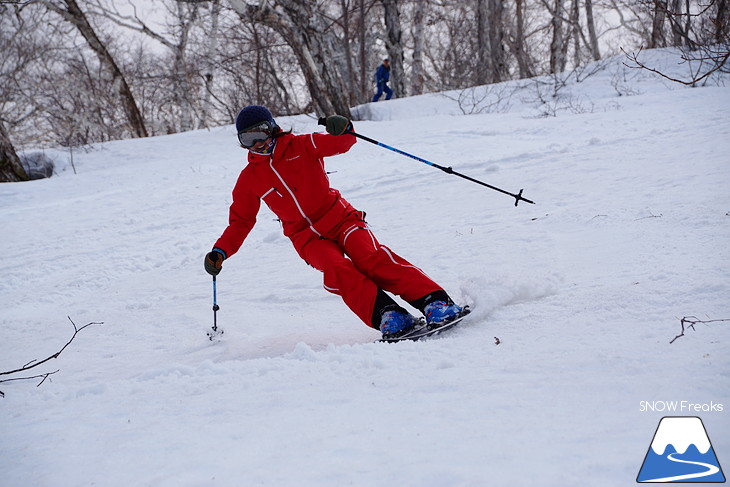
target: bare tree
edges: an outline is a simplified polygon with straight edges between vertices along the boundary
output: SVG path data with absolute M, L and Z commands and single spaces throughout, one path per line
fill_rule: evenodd
M 569 21 L 571 28 L 571 32 L 570 34 L 573 45 L 573 66 L 577 67 L 582 64 L 581 53 L 581 40 L 582 32 L 580 24 L 580 9 L 578 0 L 571 0 Z
M 532 66 L 526 51 L 525 26 L 525 21 L 524 10 L 525 0 L 516 0 L 516 11 L 515 20 L 516 24 L 515 29 L 516 30 L 513 43 L 514 55 L 518 64 L 519 74 L 520 79 L 528 78 L 533 76 Z
M 165 8 L 166 27 L 154 27 L 133 15 L 121 15 L 108 0 L 36 0 L 11 4 L 0 2 L 0 113 L 16 149 L 30 143 L 72 145 L 150 134 L 168 133 L 232 122 L 241 106 L 252 103 L 267 104 L 279 115 L 307 112 L 349 114 L 350 107 L 368 101 L 372 94 L 372 73 L 381 59 L 383 43 L 393 67 L 393 85 L 399 96 L 452 89 L 466 90 L 476 85 L 559 72 L 614 53 L 618 44 L 628 49 L 651 45 L 678 46 L 691 73 L 683 82 L 696 83 L 715 78 L 711 75 L 727 70 L 728 0 L 410 0 L 226 0 L 157 0 Z M 141 33 L 168 48 L 161 51 L 147 48 L 149 40 L 135 34 Z M 144 132 L 134 129 L 135 111 L 128 99 L 134 100 Z M 599 52 L 600 38 L 608 33 L 619 41 L 600 45 L 606 53 Z M 134 30 L 131 36 L 111 34 L 119 26 Z M 129 5 L 141 5 L 143 0 L 129 0 Z
M 649 48 L 657 48 L 666 47 L 665 30 L 665 23 L 667 8 L 667 0 L 653 0 L 653 11 L 651 36 L 649 44 Z
M 584 0 L 585 3 L 586 19 L 587 28 L 589 33 L 589 45 L 592 57 L 595 62 L 601 59 L 601 58 L 595 24 L 593 10 L 593 0 Z
M 384 10 L 384 19 L 386 27 L 386 46 L 391 68 L 391 83 L 395 92 L 395 97 L 405 97 L 407 93 L 406 89 L 407 85 L 406 81 L 403 36 L 403 31 L 401 26 L 399 6 L 398 0 L 381 0 Z
M 358 5 L 359 14 L 358 21 L 359 58 L 360 64 L 360 69 L 359 100 L 366 100 L 369 98 L 368 94 L 370 86 L 370 80 L 368 66 L 367 32 L 366 26 L 367 12 L 365 6 L 365 0 L 359 0 Z
M 195 111 L 191 84 L 188 75 L 186 60 L 186 53 L 191 29 L 198 16 L 198 2 L 188 3 L 181 1 L 176 1 L 177 42 L 171 47 L 174 59 L 174 74 L 175 88 L 173 92 L 173 98 L 180 108 L 180 122 L 182 131 L 188 131 L 195 128 Z
M 211 0 L 211 19 L 210 30 L 207 35 L 208 41 L 204 62 L 204 70 L 203 74 L 205 83 L 205 90 L 203 98 L 199 128 L 209 127 L 209 122 L 210 114 L 213 110 L 212 96 L 214 87 L 215 55 L 218 47 L 219 27 L 220 14 L 221 10 L 220 0 Z
M 45 46 L 39 42 L 40 36 L 33 35 L 35 30 L 42 20 L 35 18 L 30 21 L 20 14 L 18 7 L 14 7 L 0 4 L 0 122 L 5 121 L 12 130 L 13 125 L 31 116 L 35 110 L 31 102 L 32 97 L 26 97 L 25 93 L 28 87 L 24 80 L 27 72 Z
M 710 22 L 714 29 L 714 39 L 715 43 L 720 43 L 727 42 L 728 37 L 730 37 L 730 6 L 728 0 L 716 0 L 713 4 L 714 10 Z
M 428 91 L 438 91 L 465 88 L 476 84 L 476 67 L 479 62 L 477 54 L 477 35 L 473 4 L 460 1 L 450 1 L 446 0 L 428 10 L 427 25 L 431 26 L 431 30 L 425 39 L 424 53 L 433 74 L 433 81 L 428 87 Z
M 356 79 L 357 77 L 354 65 L 354 56 L 352 51 L 353 37 L 351 30 L 351 14 L 348 0 L 340 0 L 340 5 L 341 15 L 339 23 L 343 32 L 343 38 L 345 65 L 345 81 L 348 87 L 348 96 L 351 105 L 358 98 L 358 92 Z
M 233 121 L 241 107 L 250 104 L 266 104 L 276 114 L 293 114 L 311 110 L 312 103 L 306 99 L 306 87 L 297 58 L 291 49 L 277 33 L 265 25 L 258 23 L 243 23 L 234 15 L 223 19 L 221 26 L 221 38 L 226 40 L 219 48 L 216 66 L 218 73 L 216 79 L 215 98 L 221 110 L 225 112 L 229 123 Z
M 491 62 L 491 77 L 490 81 L 494 83 L 503 81 L 508 79 L 509 72 L 505 57 L 504 38 L 505 40 L 505 26 L 503 18 L 505 0 L 488 0 L 489 12 L 488 16 L 490 29 L 489 30 L 489 43 Z
M 496 83 L 508 79 L 509 71 L 506 63 L 504 46 L 505 34 L 505 26 L 503 20 L 504 0 L 477 0 L 476 4 L 477 58 L 475 77 L 476 84 Z
M 86 40 L 89 46 L 94 52 L 103 66 L 110 72 L 116 86 L 134 137 L 147 137 L 148 133 L 144 121 L 132 92 L 123 74 L 116 61 L 100 38 L 75 0 L 64 0 L 57 3 L 52 0 L 43 0 L 43 4 L 76 27 L 79 32 Z
M 411 72 L 411 95 L 421 95 L 424 90 L 425 75 L 424 58 L 425 24 L 426 16 L 425 11 L 426 3 L 421 1 L 417 1 L 414 6 L 412 26 L 413 25 L 412 35 L 414 44 L 413 48 Z
M 228 0 L 230 5 L 243 23 L 256 22 L 262 23 L 277 32 L 288 44 L 297 58 L 316 111 L 320 115 L 327 115 L 335 113 L 350 117 L 350 109 L 347 99 L 348 88 L 341 74 L 332 62 L 338 49 L 342 47 L 338 34 L 331 27 L 317 5 L 305 0 L 278 0 L 251 5 L 242 0 Z
M 167 33 L 161 33 L 157 31 L 140 18 L 136 10 L 130 15 L 122 15 L 118 11 L 108 9 L 97 0 L 95 7 L 98 14 L 122 27 L 148 36 L 168 48 L 172 61 L 169 65 L 173 68 L 168 75 L 171 88 L 167 97 L 175 108 L 174 121 L 169 121 L 169 132 L 188 131 L 204 124 L 204 118 L 197 113 L 198 98 L 193 80 L 194 75 L 189 68 L 188 60 L 191 31 L 197 26 L 200 15 L 200 6 L 211 0 L 175 0 L 171 3 L 165 3 L 170 21 Z M 204 83 L 212 83 L 212 69 L 210 64 L 213 60 L 203 59 L 203 68 L 211 77 L 209 82 L 207 77 L 202 78 Z M 207 51 L 215 48 L 215 36 L 211 35 Z
M 476 0 L 476 19 L 477 43 L 476 47 L 477 51 L 477 61 L 475 81 L 476 85 L 482 85 L 490 81 L 490 74 L 492 70 L 492 60 L 490 56 L 491 47 L 488 32 L 490 29 L 490 21 L 487 0 Z
M 25 181 L 29 179 L 18 157 L 3 124 L 0 120 L 0 182 L 10 182 Z
M 691 4 L 686 1 L 683 8 L 680 1 L 673 0 L 668 9 L 663 10 L 663 16 L 672 28 L 672 39 L 679 51 L 681 62 L 687 69 L 687 75 L 683 77 L 667 73 L 648 65 L 640 59 L 641 48 L 636 52 L 625 52 L 629 60 L 628 67 L 646 69 L 672 81 L 692 86 L 708 82 L 715 73 L 722 72 L 727 73 L 730 59 L 730 34 L 727 27 L 728 19 L 720 19 L 720 14 L 726 13 L 726 3 L 722 0 L 711 0 L 694 11 L 690 10 Z M 666 8 L 667 2 L 661 1 L 661 6 Z M 656 16 L 661 14 L 655 13 L 654 21 L 656 22 Z M 656 3 L 661 0 L 651 0 Z
M 375 4 L 379 4 L 379 0 L 339 0 L 339 9 L 331 8 L 323 11 L 327 18 L 332 24 L 332 28 L 336 28 L 341 32 L 340 37 L 341 48 L 337 49 L 336 55 L 331 61 L 341 75 L 348 89 L 348 102 L 350 106 L 369 101 L 372 96 L 370 92 L 372 79 L 370 67 L 374 56 L 373 50 L 371 47 L 374 34 L 372 27 L 378 24 L 373 18 L 372 11 Z
M 550 73 L 553 74 L 564 71 L 567 61 L 567 50 L 569 37 L 566 36 L 564 28 L 564 0 L 554 0 L 549 10 L 551 15 L 552 37 L 550 45 Z
M 121 110 L 114 79 L 106 75 L 106 70 L 83 50 L 64 52 L 61 66 L 44 63 L 49 68 L 41 70 L 37 75 L 39 90 L 36 102 L 42 106 L 44 118 L 48 124 L 47 133 L 55 141 L 66 147 L 77 147 L 95 142 L 130 137 L 131 133 L 122 108 Z
M 690 32 L 692 28 L 692 19 L 693 15 L 690 10 L 690 2 L 685 0 L 684 9 L 682 0 L 673 0 L 668 12 L 667 18 L 671 26 L 672 36 L 672 46 L 678 46 L 685 45 L 692 49 L 694 48 L 693 41 L 690 37 Z
M 44 81 L 49 73 L 55 73 L 63 63 L 66 52 L 58 28 L 59 24 L 68 30 L 66 25 L 44 7 L 39 5 L 14 6 L 0 5 L 0 112 L 10 138 L 20 147 L 31 141 L 45 143 L 52 137 L 53 127 L 48 124 L 47 109 L 44 93 L 46 89 Z M 62 76 L 58 76 L 51 88 L 64 84 L 67 80 Z

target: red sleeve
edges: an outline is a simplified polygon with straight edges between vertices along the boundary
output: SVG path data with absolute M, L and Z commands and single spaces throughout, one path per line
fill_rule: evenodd
M 321 158 L 341 154 L 346 152 L 358 141 L 354 135 L 344 134 L 336 136 L 324 133 L 313 133 L 310 137 L 310 141 L 314 149 L 315 154 Z
M 250 192 L 242 175 L 239 179 L 233 191 L 233 201 L 230 207 L 229 214 L 229 224 L 221 236 L 216 242 L 214 246 L 222 250 L 226 253 L 226 257 L 229 258 L 239 250 L 243 242 L 250 232 L 256 222 L 256 217 L 260 207 L 260 200 L 257 196 Z

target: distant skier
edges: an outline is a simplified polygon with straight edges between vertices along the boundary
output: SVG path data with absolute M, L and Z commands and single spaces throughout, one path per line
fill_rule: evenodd
M 388 59 L 384 59 L 382 64 L 377 68 L 375 76 L 376 85 L 377 91 L 372 100 L 372 102 L 377 102 L 383 93 L 384 91 L 386 94 L 386 100 L 391 100 L 394 91 L 387 85 L 390 77 L 390 65 Z
M 423 313 L 429 326 L 437 326 L 458 318 L 463 309 L 454 304 L 446 292 L 422 271 L 377 241 L 364 219 L 365 213 L 356 209 L 331 187 L 324 166 L 323 158 L 347 152 L 355 143 L 357 138 L 345 132 L 352 129 L 352 124 L 345 116 L 333 115 L 326 118 L 327 134 L 319 133 L 296 135 L 279 127 L 266 107 L 253 105 L 244 108 L 238 115 L 236 123 L 240 145 L 248 151 L 248 163 L 243 169 L 234 188 L 228 226 L 205 258 L 205 270 L 215 277 L 221 270 L 223 261 L 237 252 L 254 225 L 262 200 L 281 219 L 284 234 L 290 239 L 301 258 L 324 274 L 324 289 L 341 297 L 347 306 L 366 324 L 381 331 L 384 338 L 402 337 L 423 326 L 420 321 L 396 303 L 386 291 L 401 297 Z

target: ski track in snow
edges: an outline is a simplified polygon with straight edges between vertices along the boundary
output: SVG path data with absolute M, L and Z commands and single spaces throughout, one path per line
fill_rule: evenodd
M 0 470 L 7 487 L 74 485 L 134 486 L 347 485 L 458 486 L 502 485 L 611 486 L 632 484 L 661 413 L 639 413 L 640 400 L 684 400 L 730 404 L 730 328 L 723 323 L 699 324 L 670 346 L 682 316 L 730 318 L 730 215 L 730 120 L 728 83 L 692 89 L 670 85 L 642 71 L 627 71 L 618 58 L 582 83 L 570 82 L 562 95 L 582 102 L 586 111 L 542 118 L 526 83 L 518 84 L 508 112 L 462 115 L 454 101 L 437 94 L 370 105 L 370 120 L 354 124 L 359 132 L 417 155 L 534 200 L 515 208 L 509 198 L 360 140 L 349 153 L 326 160 L 332 182 L 354 206 L 364 210 L 378 239 L 423 269 L 473 312 L 468 321 L 435 340 L 391 344 L 372 343 L 379 337 L 322 288 L 321 276 L 298 258 L 266 207 L 241 251 L 225 263 L 218 281 L 218 324 L 226 333 L 215 343 L 205 337 L 212 324 L 212 286 L 201 260 L 226 224 L 231 190 L 245 159 L 231 127 L 100 145 L 75 157 L 79 175 L 70 174 L 64 151 L 51 151 L 61 174 L 48 180 L 0 186 L 0 310 L 0 371 L 53 355 L 73 334 L 67 315 L 79 326 L 95 320 L 105 324 L 86 328 L 44 371 L 61 370 L 37 389 L 34 382 L 0 383 Z M 728 411 L 702 414 L 719 456 L 730 450 Z M 297 132 L 319 131 L 311 117 L 278 118 Z M 646 53 L 671 69 L 681 69 L 666 52 Z M 626 89 L 634 96 L 617 96 L 614 79 L 621 69 Z

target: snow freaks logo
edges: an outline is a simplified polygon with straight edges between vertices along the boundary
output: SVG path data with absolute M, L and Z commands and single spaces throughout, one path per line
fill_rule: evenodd
M 700 483 L 722 483 L 726 480 L 708 436 L 703 423 L 699 417 L 664 417 L 660 421 L 637 477 L 637 483 L 702 482 Z

